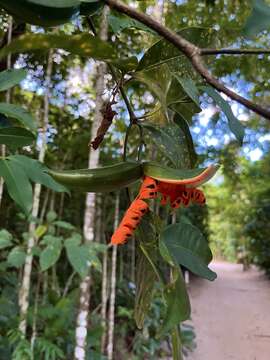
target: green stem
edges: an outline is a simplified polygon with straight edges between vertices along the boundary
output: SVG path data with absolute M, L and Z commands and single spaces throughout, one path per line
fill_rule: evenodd
M 172 350 L 173 360 L 183 360 L 182 349 L 182 345 L 180 335 L 179 327 L 177 326 L 173 328 L 171 332 L 172 344 Z

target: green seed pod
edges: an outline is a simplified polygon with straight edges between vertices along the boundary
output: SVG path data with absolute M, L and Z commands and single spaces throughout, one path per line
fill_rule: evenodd
M 68 170 L 63 171 L 49 170 L 49 174 L 58 182 L 68 188 L 84 192 L 108 192 L 118 190 L 121 188 L 128 186 L 140 179 L 143 175 L 142 167 L 140 163 L 132 162 L 122 162 L 117 164 L 105 167 L 92 169 Z

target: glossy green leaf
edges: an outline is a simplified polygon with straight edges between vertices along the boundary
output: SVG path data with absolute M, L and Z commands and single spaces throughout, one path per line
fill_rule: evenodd
M 8 256 L 7 261 L 8 265 L 17 268 L 21 268 L 24 264 L 25 262 L 26 254 L 23 248 L 19 246 L 17 246 L 11 250 Z
M 168 158 L 175 167 L 178 167 L 181 162 L 182 158 L 181 147 L 181 134 L 178 133 L 181 131 L 177 126 L 172 125 L 168 125 L 164 127 L 162 127 L 143 122 L 142 124 L 143 128 L 147 130 L 151 134 L 151 138 L 157 146 L 158 150 L 162 152 L 164 156 Z
M 155 33 L 154 31 L 141 23 L 129 17 L 121 15 L 119 15 L 116 13 L 114 14 L 110 14 L 108 18 L 109 24 L 112 30 L 115 34 L 123 31 L 126 29 L 132 28 L 136 28 L 136 29 L 152 33 L 156 34 Z
M 182 167 L 187 168 L 193 168 L 195 165 L 197 161 L 197 155 L 194 144 L 193 140 L 188 123 L 187 122 L 184 118 L 177 113 L 176 112 L 173 119 L 174 121 L 180 128 L 185 137 L 185 144 L 186 144 L 184 152 L 185 152 L 184 157 L 186 164 Z
M 137 71 L 157 66 L 165 62 L 173 61 L 181 64 L 185 59 L 185 55 L 182 53 L 173 45 L 166 40 L 162 39 L 149 48 L 140 61 L 138 66 Z M 196 45 L 200 47 L 208 47 L 212 44 L 215 33 L 212 29 L 199 27 L 192 27 L 186 28 L 178 32 L 181 36 L 190 41 Z M 183 66 L 183 69 L 179 68 L 174 71 L 181 74 L 181 76 L 185 74 L 186 70 Z M 171 67 L 174 68 L 175 66 Z
M 193 116 L 201 111 L 200 107 L 189 95 L 175 76 L 175 73 L 173 75 L 169 90 L 166 97 L 166 103 L 169 108 L 175 112 L 181 115 L 186 121 L 191 121 Z
M 172 269 L 173 277 L 171 283 L 167 284 L 164 290 L 164 294 L 167 309 L 165 317 L 160 332 L 160 336 L 163 336 L 171 330 L 181 322 L 189 319 L 191 310 L 189 298 L 186 287 L 184 279 L 181 271 L 179 267 Z
M 22 167 L 25 172 L 31 181 L 41 184 L 55 191 L 59 192 L 63 192 L 68 191 L 64 186 L 56 182 L 47 172 L 47 167 L 39 161 L 23 155 L 13 155 L 9 157 L 11 161 L 18 164 L 18 166 Z
M 9 233 L 6 229 L 2 229 L 0 232 L 0 250 L 8 247 L 13 245 L 12 241 L 13 237 L 11 233 Z
M 42 243 L 44 243 L 48 244 L 45 249 L 41 252 L 39 261 L 40 261 L 41 270 L 44 271 L 48 270 L 51 267 L 57 262 L 61 254 L 62 246 L 62 238 L 49 235 L 48 235 L 43 238 Z
M 242 145 L 245 133 L 245 131 L 244 127 L 240 121 L 235 117 L 228 102 L 223 99 L 223 98 L 216 90 L 209 86 L 204 86 L 200 88 L 204 91 L 211 97 L 224 113 L 226 116 L 228 121 L 229 127 L 232 132 L 241 145 Z
M 9 69 L 11 70 L 7 70 L 0 72 L 0 91 L 4 91 L 18 84 L 25 78 L 27 74 L 26 70 L 22 69 Z
M 212 281 L 216 278 L 216 274 L 208 268 L 208 265 L 212 259 L 212 253 L 206 241 L 200 231 L 194 226 L 184 221 L 180 221 L 179 223 L 167 226 L 161 235 L 161 239 L 167 247 L 170 254 L 175 263 L 175 264 L 184 266 L 195 274 Z
M 118 59 L 118 53 L 113 46 L 87 33 L 84 33 L 75 35 L 55 34 L 29 34 L 23 35 L 11 42 L 11 43 L 0 50 L 0 59 L 5 57 L 9 54 L 23 53 L 37 51 L 48 51 L 51 49 L 63 49 L 71 53 L 71 54 L 89 58 L 89 57 L 111 63 L 123 70 L 128 71 L 134 69 L 137 64 L 136 58 L 132 57 L 125 59 Z M 0 113 L 1 111 L 1 105 L 0 107 Z
M 4 179 L 6 187 L 11 198 L 21 207 L 23 211 L 27 214 L 29 213 L 32 207 L 32 187 L 27 176 L 21 167 L 14 162 L 9 160 L 0 160 L 0 174 Z
M 252 2 L 253 4 L 253 8 L 251 13 L 244 27 L 243 32 L 246 37 L 251 37 L 264 30 L 269 30 L 270 28 L 270 7 L 268 2 L 268 4 L 263 0 L 253 0 Z
M 0 103 L 0 113 L 4 114 L 8 117 L 13 118 L 20 122 L 21 124 L 27 128 L 32 131 L 36 131 L 36 127 L 37 127 L 34 119 L 30 113 L 29 113 L 23 108 L 17 105 L 6 103 Z
M 151 92 L 158 98 L 165 111 L 167 106 L 167 94 L 169 90 L 171 83 L 172 76 L 166 64 L 164 64 L 159 67 L 158 71 L 155 69 L 148 69 L 144 71 L 138 71 L 133 74 L 133 78 L 138 81 L 146 85 Z
M 177 74 L 174 74 L 174 76 L 180 84 L 186 93 L 193 101 L 198 107 L 200 107 L 199 96 L 199 92 L 194 81 L 190 78 L 181 77 Z
M 154 286 L 156 278 L 156 275 L 149 261 L 143 253 L 139 251 L 137 264 L 136 267 L 136 287 L 135 304 L 134 315 L 137 327 L 141 330 L 143 328 L 145 317 L 149 311 L 153 295 Z
M 32 145 L 33 141 L 35 140 L 35 136 L 29 131 L 23 128 L 19 127 L 9 127 L 5 128 L 0 128 L 0 144 L 4 144 L 13 148 L 14 149 L 21 147 L 27 146 L 28 145 Z

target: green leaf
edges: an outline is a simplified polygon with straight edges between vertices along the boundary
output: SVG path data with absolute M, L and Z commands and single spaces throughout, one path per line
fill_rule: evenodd
M 27 128 L 32 131 L 36 131 L 37 126 L 36 125 L 35 121 L 31 114 L 30 114 L 23 108 L 17 105 L 6 103 L 0 103 L 0 113 L 4 114 L 8 117 L 14 118 L 14 119 L 18 120 L 21 124 Z
M 108 246 L 104 244 L 99 243 L 92 241 L 92 242 L 88 244 L 89 248 L 97 253 L 103 253 L 107 251 L 108 250 Z
M 12 199 L 21 207 L 23 211 L 27 214 L 29 213 L 32 207 L 32 187 L 30 183 L 28 178 L 22 168 L 12 161 L 8 160 L 0 160 L 0 174 L 4 179 L 9 194 Z
M 163 273 L 160 268 L 159 249 L 158 238 L 155 225 L 155 216 L 153 212 L 148 212 L 143 218 L 137 228 L 135 235 L 139 242 L 140 248 L 142 252 L 147 259 L 157 277 L 161 282 L 161 283 L 165 283 L 165 277 Z
M 137 67 L 137 59 L 133 57 L 126 59 L 118 59 L 118 51 L 111 45 L 87 33 L 82 33 L 77 35 L 53 34 L 29 34 L 23 35 L 11 42 L 11 43 L 0 50 L 0 60 L 10 54 L 38 51 L 48 51 L 51 49 L 63 49 L 71 53 L 71 54 L 89 58 L 89 57 L 111 63 L 120 69 L 128 71 Z
M 12 246 L 12 241 L 13 237 L 12 234 L 7 231 L 8 230 L 2 229 L 0 232 L 0 249 L 3 249 L 7 247 Z
M 51 210 L 51 211 L 48 212 L 46 216 L 46 219 L 48 223 L 52 223 L 57 217 L 57 216 L 56 212 Z
M 198 107 L 200 107 L 199 96 L 199 92 L 194 81 L 190 78 L 181 77 L 177 74 L 174 74 L 174 76 L 180 84 L 186 93 L 193 101 Z
M 216 103 L 224 113 L 226 115 L 230 129 L 237 139 L 241 145 L 242 145 L 245 132 L 244 126 L 242 124 L 234 115 L 228 102 L 224 100 L 222 96 L 215 90 L 209 86 L 201 87 L 201 89 L 205 91 Z
M 173 119 L 174 121 L 180 128 L 185 137 L 185 141 L 186 145 L 184 152 L 188 154 L 188 156 L 185 155 L 184 157 L 186 161 L 185 168 L 193 168 L 195 165 L 197 161 L 197 155 L 194 144 L 193 140 L 188 123 L 187 122 L 184 118 L 177 113 L 176 112 Z
M 27 75 L 27 71 L 23 69 L 9 69 L 11 70 L 7 70 L 0 72 L 0 91 L 4 91 L 14 86 L 15 85 L 20 83 Z
M 76 228 L 70 223 L 65 221 L 59 220 L 58 221 L 54 221 L 53 224 L 54 225 L 67 230 L 73 230 Z
M 46 248 L 41 252 L 40 257 L 40 262 L 41 270 L 44 271 L 48 269 L 54 265 L 58 260 L 61 254 L 62 246 L 62 238 L 58 237 L 54 237 L 50 235 L 50 242 Z M 46 239 L 48 236 L 47 234 Z
M 156 34 L 153 30 L 144 25 L 138 21 L 126 16 L 119 15 L 116 13 L 114 14 L 110 14 L 108 18 L 109 24 L 113 32 L 116 34 L 123 31 L 123 30 L 131 28 L 136 28 L 136 29 Z
M 47 232 L 48 228 L 48 226 L 44 225 L 39 225 L 36 229 L 34 233 L 35 238 L 39 239 L 40 238 Z
M 265 1 L 261 0 L 254 0 L 252 1 L 253 5 L 253 8 L 251 13 L 245 25 L 243 30 L 243 34 L 247 37 L 251 37 L 255 35 L 264 30 L 269 30 L 270 28 L 270 7 Z
M 0 144 L 4 144 L 9 146 L 13 149 L 24 146 L 31 145 L 35 139 L 35 136 L 29 131 L 23 128 L 19 127 L 8 127 L 6 128 L 0 128 Z
M 142 122 L 143 128 L 147 130 L 151 134 L 151 138 L 157 146 L 158 150 L 162 152 L 164 156 L 168 158 L 176 168 L 180 165 L 182 161 L 182 153 L 181 140 L 182 142 L 180 131 L 181 133 L 181 129 L 175 125 L 169 125 L 162 127 Z
M 239 120 L 235 117 L 227 101 L 225 101 L 222 97 L 216 90 L 209 86 L 201 86 L 203 87 L 199 87 L 209 95 L 216 103 L 224 113 L 226 115 L 229 125 L 229 127 L 232 132 L 241 145 L 243 144 L 244 134 L 245 136 L 245 130 L 243 126 Z
M 23 155 L 11 155 L 13 156 L 9 156 L 9 159 L 21 166 L 31 181 L 41 184 L 55 191 L 60 192 L 67 192 L 68 190 L 62 185 L 58 183 L 47 173 L 48 169 L 46 166 L 37 160 L 28 157 Z
M 67 254 L 68 259 L 74 270 L 83 278 L 88 274 L 89 269 L 90 265 L 89 256 L 89 248 L 85 245 L 80 245 L 78 244 L 78 240 L 80 241 L 78 237 L 71 237 L 65 241 L 65 246 Z
M 164 295 L 167 307 L 166 313 L 159 336 L 163 336 L 171 330 L 181 322 L 189 319 L 191 310 L 189 298 L 186 287 L 181 270 L 178 267 L 173 269 L 173 277 L 172 282 L 166 285 L 164 291 Z
M 22 247 L 18 246 L 15 246 L 10 252 L 8 256 L 7 261 L 8 265 L 14 267 L 19 268 L 23 266 L 25 262 L 26 254 Z
M 158 71 L 155 69 L 148 69 L 144 71 L 138 71 L 133 74 L 133 79 L 142 83 L 146 85 L 153 94 L 155 96 L 158 98 L 165 111 L 167 106 L 167 94 L 170 88 L 172 76 L 166 64 L 164 64 L 159 67 Z
M 173 72 L 178 72 L 182 75 L 187 72 L 186 68 L 190 69 L 192 67 L 189 62 L 185 62 L 185 55 L 177 49 L 174 45 L 170 43 L 166 40 L 162 39 L 155 43 L 152 47 L 148 49 L 140 61 L 136 71 L 158 66 L 164 63 L 173 61 L 172 69 L 175 68 L 175 63 L 180 64 L 180 68 L 178 68 Z M 191 28 L 186 28 L 179 31 L 178 34 L 196 45 L 200 47 L 209 47 L 213 42 L 213 38 L 215 37 L 215 33 L 212 29 L 199 27 L 189 27 Z
M 137 269 L 136 274 L 136 287 L 135 304 L 134 315 L 137 327 L 141 330 L 143 328 L 145 316 L 146 316 L 150 308 L 151 303 L 153 295 L 154 286 L 156 278 L 156 274 L 153 269 L 153 268 L 144 254 L 140 251 L 139 251 L 137 264 L 136 269 Z
M 184 221 L 180 221 L 179 223 L 167 226 L 161 235 L 161 239 L 167 247 L 172 258 L 177 265 L 183 265 L 195 274 L 212 281 L 216 278 L 216 274 L 208 268 L 208 265 L 212 259 L 211 251 L 206 241 L 200 231 L 194 226 Z
M 175 112 L 179 113 L 186 121 L 191 121 L 193 116 L 201 111 L 200 107 L 189 95 L 175 76 L 174 73 L 172 80 L 166 99 L 166 103 L 169 108 Z

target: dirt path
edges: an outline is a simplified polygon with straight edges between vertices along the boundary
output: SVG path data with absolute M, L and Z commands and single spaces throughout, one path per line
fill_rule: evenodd
M 218 273 L 218 279 L 212 283 L 210 282 L 198 279 L 192 280 L 192 284 L 190 288 L 192 307 L 192 318 L 196 330 L 197 340 L 197 349 L 187 358 L 190 360 L 270 360 L 270 282 L 264 276 L 254 269 L 244 273 L 240 265 L 225 263 L 212 263 L 214 264 L 210 267 Z

